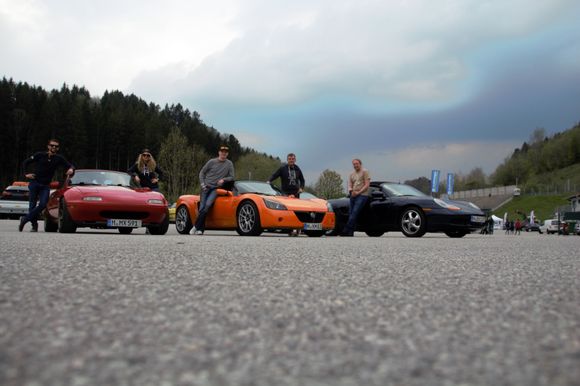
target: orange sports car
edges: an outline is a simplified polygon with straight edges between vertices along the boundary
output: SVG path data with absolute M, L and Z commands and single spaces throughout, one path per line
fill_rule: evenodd
M 235 181 L 231 190 L 218 189 L 218 195 L 206 218 L 206 230 L 236 230 L 239 235 L 248 236 L 259 236 L 263 231 L 294 230 L 302 230 L 306 235 L 315 237 L 324 235 L 326 231 L 334 229 L 335 217 L 332 208 L 327 201 L 307 194 L 306 198 L 296 198 L 283 196 L 280 192 L 267 183 L 254 181 Z M 175 223 L 177 231 L 182 234 L 189 233 L 197 217 L 200 199 L 200 195 L 183 195 L 178 198 Z

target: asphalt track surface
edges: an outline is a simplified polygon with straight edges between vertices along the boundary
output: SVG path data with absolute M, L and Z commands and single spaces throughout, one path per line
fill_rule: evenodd
M 208 232 L 203 236 L 178 236 L 173 226 L 166 236 L 148 236 L 141 230 L 127 236 L 111 231 L 83 231 L 71 234 L 17 232 L 17 221 L 1 220 L 0 231 L 0 385 L 468 385 L 580 385 L 580 237 L 530 234 L 507 236 L 502 233 L 491 236 L 471 235 L 456 240 L 440 235 L 428 235 L 420 239 L 409 239 L 396 232 L 376 239 L 359 234 L 353 238 L 315 238 L 272 235 L 244 238 L 228 232 Z

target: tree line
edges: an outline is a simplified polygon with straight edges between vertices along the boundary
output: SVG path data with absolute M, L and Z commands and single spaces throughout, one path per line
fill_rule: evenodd
M 91 96 L 87 89 L 80 87 L 63 85 L 60 90 L 45 91 L 41 88 L 3 78 L 0 84 L 0 139 L 3 145 L 3 151 L 0 155 L 1 181 L 2 185 L 21 177 L 21 165 L 24 158 L 39 150 L 45 150 L 48 138 L 60 139 L 62 153 L 78 168 L 99 168 L 115 170 L 127 170 L 142 149 L 148 147 L 156 155 L 172 128 L 178 128 L 187 139 L 188 145 L 195 145 L 213 155 L 220 144 L 229 145 L 233 160 L 253 150 L 242 147 L 235 136 L 220 133 L 212 127 L 207 126 L 201 119 L 199 113 L 185 109 L 180 104 L 163 107 L 146 102 L 134 95 L 126 95 L 118 91 L 106 92 L 99 98 Z
M 241 145 L 234 135 L 221 133 L 203 122 L 198 112 L 186 109 L 180 104 L 165 105 L 163 108 L 156 104 L 147 102 L 132 94 L 126 95 L 119 91 L 106 91 L 102 97 L 94 97 L 83 87 L 63 85 L 60 89 L 50 91 L 22 82 L 17 83 L 4 77 L 0 82 L 0 139 L 3 149 L 0 153 L 0 186 L 7 186 L 13 181 L 23 179 L 22 162 L 36 151 L 45 151 L 48 139 L 55 138 L 60 141 L 62 154 L 77 168 L 95 168 L 125 171 L 132 165 L 143 148 L 149 148 L 167 174 L 160 187 L 169 200 L 174 201 L 180 194 L 199 192 L 198 173 L 205 162 L 216 155 L 218 146 L 224 144 L 230 147 L 230 158 L 235 165 L 237 178 L 264 181 L 282 164 L 280 159 Z M 315 186 L 308 189 L 323 197 L 333 198 L 342 194 L 342 181 L 336 172 L 325 171 Z M 338 184 L 340 188 L 328 184 Z
M 537 129 L 532 133 L 529 143 L 525 142 L 500 164 L 491 176 L 492 183 L 499 185 L 509 185 L 517 182 L 528 189 L 540 188 L 542 181 L 549 180 L 548 176 L 559 170 L 567 168 L 580 162 L 580 122 L 571 129 L 557 133 L 550 137 L 546 136 L 544 129 Z

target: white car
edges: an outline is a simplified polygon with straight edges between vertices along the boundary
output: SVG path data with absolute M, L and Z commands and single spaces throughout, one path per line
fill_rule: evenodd
M 557 219 L 547 219 L 549 220 L 545 220 L 543 224 L 540 228 L 541 230 L 546 232 L 548 234 L 558 233 L 559 231 L 559 220 Z
M 28 213 L 29 206 L 28 197 L 28 186 L 24 185 L 11 185 L 4 190 L 0 198 L 0 217 L 17 218 Z

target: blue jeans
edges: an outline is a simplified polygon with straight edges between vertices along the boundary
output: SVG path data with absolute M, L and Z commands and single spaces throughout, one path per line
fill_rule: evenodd
M 205 220 L 208 212 L 213 205 L 217 196 L 217 188 L 209 188 L 205 190 L 202 190 L 201 194 L 199 210 L 197 219 L 195 225 L 196 230 L 205 231 Z
M 343 234 L 351 235 L 355 232 L 357 220 L 368 199 L 368 196 L 360 195 L 358 196 L 350 198 L 350 203 L 349 218 L 347 223 L 343 230 Z
M 29 212 L 27 216 L 25 216 L 25 222 L 32 222 L 33 224 L 37 224 L 38 217 L 46 207 L 48 202 L 49 197 L 50 189 L 49 185 L 44 185 L 37 182 L 33 180 L 29 184 Z

